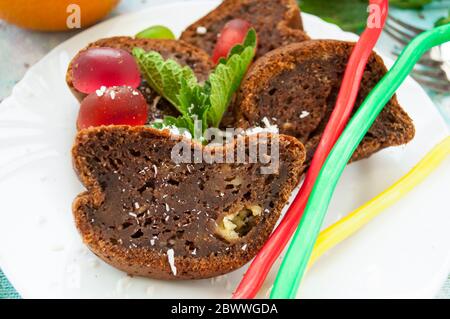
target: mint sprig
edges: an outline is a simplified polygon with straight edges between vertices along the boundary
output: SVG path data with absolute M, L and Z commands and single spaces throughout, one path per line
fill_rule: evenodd
M 154 51 L 145 52 L 142 48 L 134 48 L 133 53 L 150 87 L 163 97 L 178 109 L 182 115 L 187 113 L 187 109 L 183 109 L 178 96 L 181 89 L 181 79 L 193 86 L 197 85 L 197 80 L 194 73 L 190 67 L 181 67 L 178 63 L 173 60 L 169 60 L 165 61 L 159 53 Z
M 194 137 L 195 120 L 201 120 L 203 132 L 210 127 L 218 127 L 224 114 L 227 109 L 245 74 L 254 57 L 256 45 L 256 33 L 254 29 L 249 29 L 244 42 L 233 47 L 226 59 L 221 59 L 204 84 L 200 84 L 191 68 L 181 66 L 172 59 L 164 60 L 160 54 L 154 51 L 145 52 L 142 48 L 133 48 L 133 54 L 139 64 L 140 68 L 150 87 L 172 104 L 181 114 L 178 118 L 165 116 L 162 125 L 188 129 Z M 156 126 L 161 126 L 160 121 Z

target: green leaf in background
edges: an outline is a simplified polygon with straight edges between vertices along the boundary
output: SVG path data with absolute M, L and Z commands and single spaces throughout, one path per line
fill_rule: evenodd
M 365 28 L 367 17 L 367 12 L 368 0 L 341 0 L 335 1 L 331 0 L 298 0 L 299 4 L 302 11 L 318 16 L 328 22 L 338 25 L 344 30 L 354 32 L 360 32 Z
M 390 0 L 389 2 L 390 4 L 399 8 L 406 9 L 419 9 L 428 4 L 432 2 L 434 0 Z
M 298 2 L 302 11 L 318 16 L 328 22 L 338 25 L 344 30 L 359 33 L 365 28 L 367 17 L 367 12 L 368 0 L 341 0 L 337 1 L 323 0 L 298 0 Z M 420 9 L 424 6 L 434 1 L 432 0 L 389 0 L 390 5 L 403 9 Z
M 443 17 L 439 19 L 435 22 L 435 27 L 440 26 L 450 23 L 450 11 L 449 9 L 449 13 L 447 17 Z

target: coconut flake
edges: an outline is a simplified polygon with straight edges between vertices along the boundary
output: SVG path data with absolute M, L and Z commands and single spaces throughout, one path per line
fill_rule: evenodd
M 177 269 L 175 265 L 174 255 L 174 251 L 171 247 L 171 249 L 168 249 L 167 254 L 168 261 L 172 272 L 175 277 L 177 274 Z
M 99 89 L 95 91 L 97 96 L 99 97 L 103 96 L 103 95 L 106 91 L 107 87 L 106 89 L 106 86 L 101 86 L 100 89 Z
M 263 124 L 267 127 L 270 127 L 271 125 L 267 117 L 264 117 L 262 120 Z
M 137 173 L 140 173 L 138 174 L 145 175 L 149 168 L 147 166 L 145 167 Z
M 207 32 L 207 28 L 203 26 L 198 26 L 196 30 L 196 33 L 202 35 L 206 34 Z
M 274 124 L 274 125 L 271 124 L 267 117 L 264 117 L 261 121 L 264 125 L 266 127 L 253 127 L 248 129 L 244 131 L 243 135 L 249 135 L 263 133 L 270 133 L 277 134 L 279 131 L 278 126 Z
M 310 115 L 311 114 L 307 111 L 303 110 L 300 115 L 299 117 L 302 119 Z
M 192 136 L 190 132 L 186 129 L 181 129 L 181 131 L 178 127 L 172 126 L 164 126 L 163 129 L 168 129 L 170 133 L 170 134 L 175 135 L 181 136 L 186 138 L 188 139 L 192 139 Z

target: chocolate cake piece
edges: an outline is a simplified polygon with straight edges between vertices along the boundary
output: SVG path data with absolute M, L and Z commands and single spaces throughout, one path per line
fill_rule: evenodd
M 269 134 L 266 140 L 257 139 L 259 135 L 243 136 L 224 146 L 203 146 L 191 140 L 147 127 L 105 126 L 79 131 L 73 149 L 73 160 L 75 169 L 87 190 L 75 199 L 73 209 L 76 225 L 84 241 L 93 252 L 107 263 L 130 274 L 162 279 L 200 279 L 227 273 L 242 266 L 255 256 L 272 231 L 291 192 L 299 181 L 305 156 L 304 147 L 293 137 Z M 211 163 L 205 160 L 194 163 L 178 163 L 171 158 L 172 151 L 176 145 L 184 145 L 187 150 L 208 152 L 214 155 L 233 154 L 237 159 L 238 151 L 247 159 L 238 163 Z M 276 149 L 275 144 L 279 149 L 278 168 L 275 173 L 263 174 L 262 168 L 268 166 L 259 161 L 250 164 L 249 157 L 251 147 L 267 147 L 267 155 Z
M 258 48 L 256 54 L 257 58 L 274 49 L 290 43 L 299 42 L 310 39 L 303 30 L 299 7 L 295 0 L 225 0 L 214 10 L 187 28 L 182 34 L 180 38 L 206 51 L 207 53 L 212 54 L 214 48 L 217 40 L 217 36 L 228 21 L 237 18 L 243 19 L 251 23 L 252 27 L 256 28 L 258 39 Z
M 207 79 L 213 65 L 208 54 L 202 50 L 183 41 L 154 39 L 139 39 L 123 36 L 100 39 L 90 44 L 85 49 L 81 50 L 78 54 L 90 48 L 105 47 L 121 49 L 131 52 L 133 48 L 138 47 L 148 51 L 157 51 L 166 59 L 173 59 L 183 66 L 186 65 L 192 68 L 200 82 Z M 176 116 L 179 114 L 170 103 L 158 96 L 148 85 L 142 75 L 142 82 L 139 89 L 146 99 L 149 105 L 149 121 L 157 118 L 161 118 L 165 115 L 171 115 Z M 81 101 L 86 95 L 78 91 L 73 87 L 72 76 L 73 63 L 70 62 L 66 76 L 66 81 L 69 87 L 76 97 Z
M 258 125 L 265 116 L 274 124 L 277 124 L 281 133 L 297 137 L 306 146 L 308 164 L 317 146 L 325 126 L 334 107 L 339 89 L 347 63 L 353 47 L 353 43 L 334 40 L 311 40 L 282 47 L 269 53 L 254 63 L 245 78 L 238 93 L 234 107 L 235 119 L 235 126 L 249 127 Z M 357 160 L 367 157 L 383 148 L 408 143 L 414 136 L 415 131 L 412 121 L 406 113 L 400 106 L 395 94 L 380 114 L 353 155 L 352 160 Z M 374 52 L 368 62 L 362 81 L 355 105 L 356 110 L 365 98 L 387 71 L 382 59 Z

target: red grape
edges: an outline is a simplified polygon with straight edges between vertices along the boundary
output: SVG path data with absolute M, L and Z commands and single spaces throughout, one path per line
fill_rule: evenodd
M 135 60 L 131 54 L 124 50 L 104 47 L 92 48 L 81 53 L 74 59 L 72 72 L 73 84 L 78 91 L 89 94 L 103 86 L 109 87 L 114 86 L 130 86 L 134 88 L 138 87 L 141 81 L 139 68 Z
M 226 23 L 219 35 L 216 45 L 214 49 L 212 58 L 214 63 L 216 63 L 222 58 L 226 58 L 229 52 L 234 46 L 243 42 L 251 25 L 250 23 L 244 20 L 240 19 L 233 19 Z
M 115 124 L 116 125 L 142 125 L 146 124 L 148 115 L 148 107 L 145 99 L 141 93 L 131 87 L 119 86 L 108 88 L 104 87 L 88 95 L 81 103 L 77 123 L 78 129 L 84 129 L 92 126 L 109 125 Z

